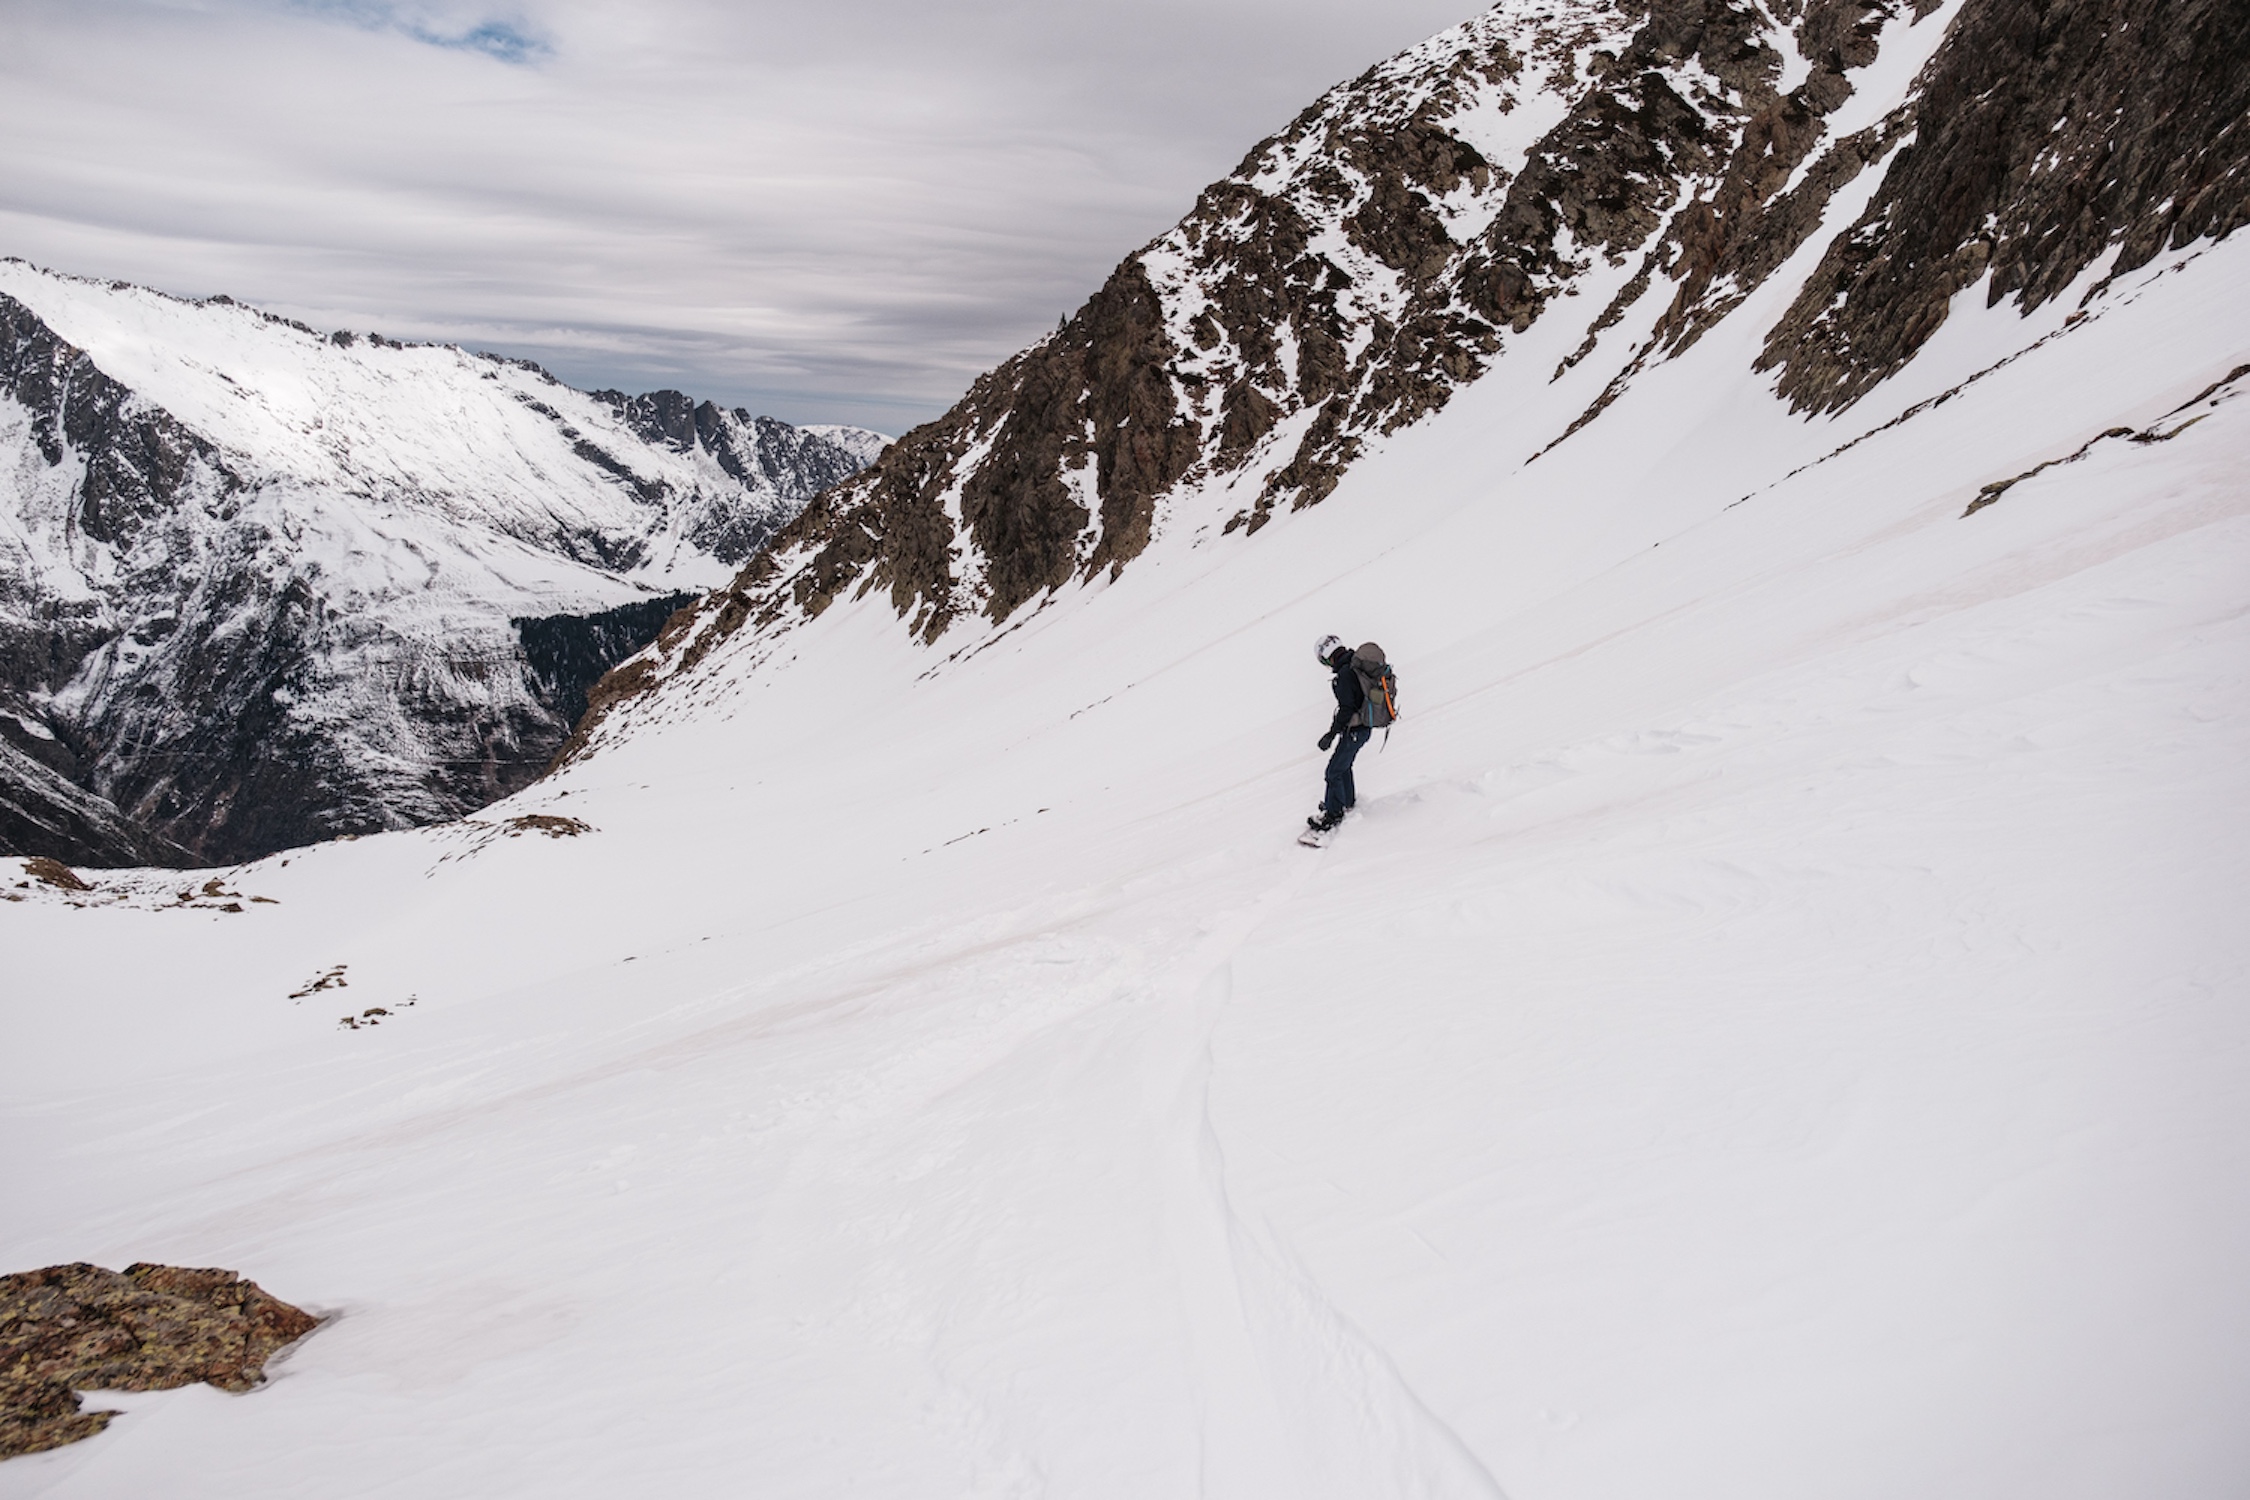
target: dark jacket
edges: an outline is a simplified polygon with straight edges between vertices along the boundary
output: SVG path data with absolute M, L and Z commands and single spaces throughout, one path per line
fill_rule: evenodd
M 1332 733 L 1341 734 L 1354 725 L 1365 705 L 1365 691 L 1347 655 L 1341 665 L 1334 667 L 1333 689 L 1338 706 L 1330 727 Z

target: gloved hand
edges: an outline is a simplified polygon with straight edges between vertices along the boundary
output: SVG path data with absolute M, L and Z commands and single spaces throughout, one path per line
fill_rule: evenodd
M 1318 749 L 1325 752 L 1330 750 L 1336 738 L 1336 733 L 1333 729 L 1322 735 L 1318 742 Z

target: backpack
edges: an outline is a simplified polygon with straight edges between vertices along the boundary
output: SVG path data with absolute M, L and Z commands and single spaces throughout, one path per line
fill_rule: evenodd
M 1365 695 L 1365 702 L 1357 717 L 1368 729 L 1388 729 L 1398 717 L 1396 674 L 1387 662 L 1382 648 L 1377 643 L 1367 642 L 1353 652 L 1352 667 Z

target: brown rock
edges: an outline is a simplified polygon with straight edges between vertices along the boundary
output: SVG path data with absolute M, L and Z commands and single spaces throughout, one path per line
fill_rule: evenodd
M 203 1381 L 234 1393 L 250 1390 L 262 1381 L 267 1359 L 317 1326 L 319 1319 L 272 1297 L 231 1271 L 134 1264 L 121 1275 L 83 1262 L 0 1277 L 0 1459 L 43 1450 L 92 1436 L 115 1412 L 79 1412 L 78 1389 L 159 1390 Z
M 592 832 L 592 826 L 577 818 L 550 814 L 524 814 L 507 819 L 506 824 L 513 837 L 528 832 L 540 833 L 551 838 L 573 837 Z
M 27 875 L 44 883 L 65 890 L 83 892 L 92 890 L 93 886 L 81 878 L 65 864 L 53 858 L 38 856 L 25 861 L 24 870 Z
M 1905 364 L 1944 322 L 1951 298 L 1989 273 L 1988 305 L 2013 297 L 2028 311 L 2059 295 L 2115 246 L 2114 276 L 2202 237 L 2221 237 L 2250 220 L 2250 61 L 2242 0 L 1977 0 L 1965 9 L 1921 80 L 1912 144 L 1902 149 L 1863 217 L 1836 241 L 1766 345 L 1758 368 L 1782 370 L 1778 388 L 1798 410 L 1841 410 Z

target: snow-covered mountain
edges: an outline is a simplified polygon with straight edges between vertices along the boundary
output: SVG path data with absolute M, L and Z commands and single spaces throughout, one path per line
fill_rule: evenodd
M 19 851 L 127 864 L 186 850 L 208 862 L 457 815 L 527 783 L 569 733 L 589 682 L 641 646 L 691 593 L 723 580 L 817 491 L 864 468 L 885 440 L 861 429 L 791 426 L 679 395 L 575 392 L 532 366 L 459 350 L 314 330 L 219 298 L 193 303 L 132 286 L 93 283 L 5 260 L 0 269 L 0 733 L 16 753 L 0 764 L 0 838 Z M 31 755 L 63 781 L 25 767 Z
M 1534 215 L 1513 264 L 1572 260 L 1408 422 L 1349 426 L 1367 391 L 1412 387 L 1413 361 L 1369 362 L 1327 490 L 1272 488 L 1319 421 L 1300 404 L 1229 466 L 1142 334 L 1167 325 L 1147 300 L 1032 350 L 786 531 L 781 548 L 594 690 L 609 709 L 562 770 L 476 817 L 198 875 L 21 873 L 0 886 L 10 1045 L 0 1049 L 0 1263 L 225 1266 L 331 1321 L 257 1393 L 90 1394 L 126 1413 L 93 1440 L 0 1465 L 0 1494 L 97 1497 L 770 1495 L 1763 1500 L 2235 1494 L 2250 1475 L 2250 1161 L 2250 251 L 2238 216 L 2246 68 L 2226 5 L 1585 6 L 1514 0 L 1328 99 L 1348 187 L 1347 106 L 1387 77 L 1486 79 L 1494 36 L 1525 60 L 1486 170 L 1584 183 L 1586 214 L 1667 203 L 1616 261 Z M 1603 176 L 1600 153 L 1674 117 L 1657 85 L 1720 129 L 1745 47 L 1818 96 L 1765 177 L 1667 177 L 1670 146 Z M 1381 641 L 1401 675 L 1402 722 L 1360 758 L 1358 813 L 1316 854 L 1291 841 L 1320 786 L 1324 632 Z M 1390 283 L 1343 268 L 1339 307 Z
M 1545 431 L 1509 431 L 1506 445 L 1543 451 L 1591 422 L 1647 371 L 1691 349 L 1812 243 L 1820 262 L 1796 276 L 1753 361 L 1798 412 L 1847 407 L 1903 367 L 1937 330 L 1964 287 L 2030 315 L 2081 284 L 2097 260 L 2116 273 L 2250 219 L 2241 135 L 2250 89 L 2226 4 L 2112 0 L 2062 7 L 1904 0 L 1559 0 L 1498 6 L 1331 91 L 1204 193 L 1183 223 L 1128 259 L 1063 328 L 984 378 L 946 417 L 904 436 L 872 470 L 810 509 L 705 615 L 718 631 L 813 616 L 850 590 L 880 589 L 925 640 L 979 615 L 996 622 L 1072 583 L 1122 569 L 1162 530 L 1254 534 L 1277 512 L 1321 503 L 1351 465 L 1501 366 L 1558 411 Z

